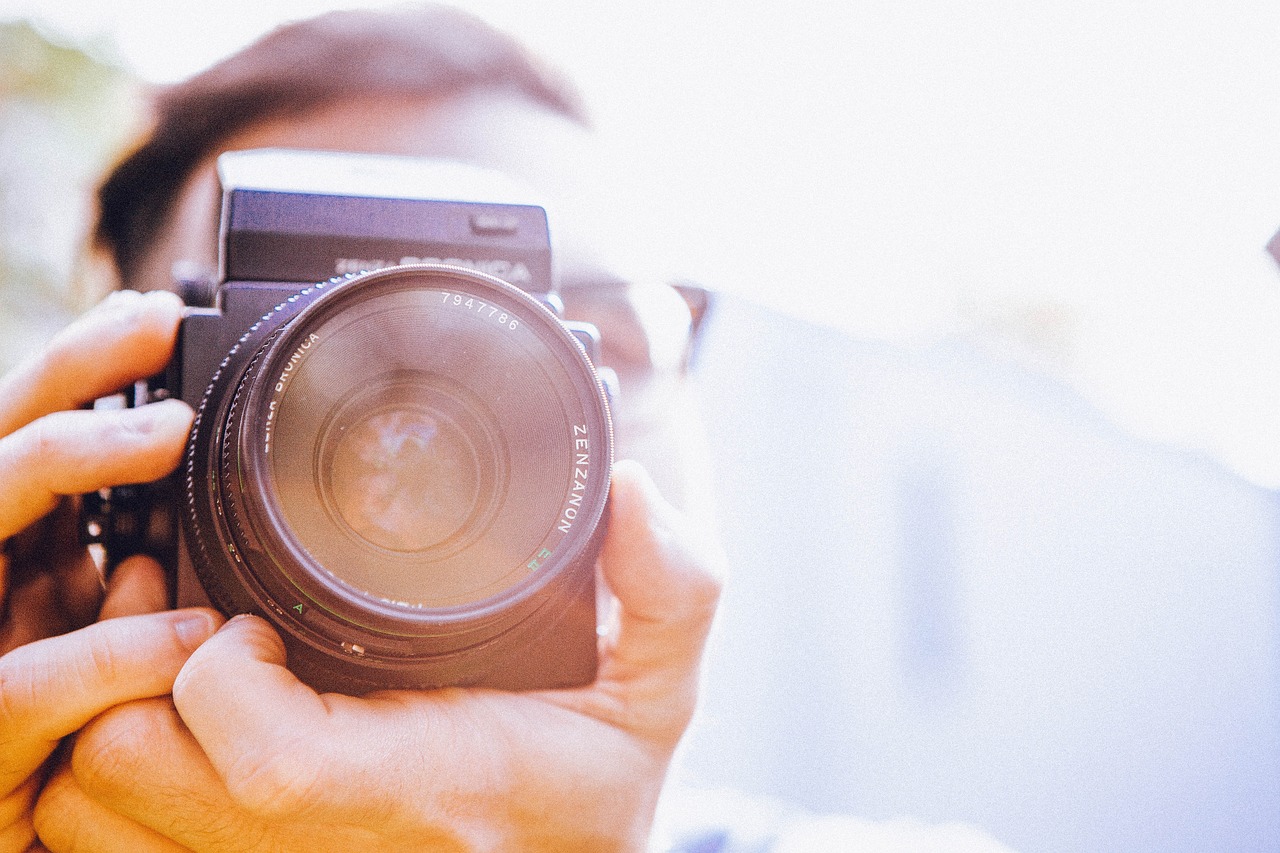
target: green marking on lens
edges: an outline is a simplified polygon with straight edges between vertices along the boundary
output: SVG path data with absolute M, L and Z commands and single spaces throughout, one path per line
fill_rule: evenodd
M 548 558 L 552 556 L 552 552 L 544 547 L 538 552 L 536 556 L 529 560 L 526 566 L 530 571 L 535 571 L 541 567 Z

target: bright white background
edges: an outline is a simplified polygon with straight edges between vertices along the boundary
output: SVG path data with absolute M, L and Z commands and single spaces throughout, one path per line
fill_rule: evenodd
M 713 284 L 861 334 L 913 340 L 964 336 L 1069 379 L 1131 429 L 1208 452 L 1260 482 L 1280 486 L 1280 278 L 1262 248 L 1280 222 L 1280 6 L 1266 2 L 906 2 L 895 0 L 712 5 L 673 0 L 628 4 L 567 0 L 472 0 L 461 4 L 515 33 L 570 73 L 587 93 L 600 128 L 613 141 L 661 163 L 665 196 L 654 203 L 689 271 Z M 286 19 L 328 8 L 315 0 L 255 0 L 174 4 L 155 0 L 0 0 L 0 16 L 34 15 L 76 42 L 92 41 L 151 81 L 186 76 Z

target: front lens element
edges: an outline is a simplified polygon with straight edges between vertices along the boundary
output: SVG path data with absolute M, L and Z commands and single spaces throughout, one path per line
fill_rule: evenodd
M 400 376 L 377 380 L 370 391 L 355 397 L 342 407 L 322 435 L 316 475 L 322 495 L 334 510 L 334 520 L 374 546 L 406 555 L 459 544 L 478 523 L 483 505 L 492 505 L 498 478 L 494 475 L 504 455 L 478 417 L 427 377 L 413 378 Z
M 262 358 L 241 427 L 241 457 L 252 483 L 244 492 L 257 536 L 288 583 L 330 608 L 376 606 L 409 612 L 471 606 L 535 583 L 538 572 L 584 540 L 601 513 L 607 486 L 607 417 L 591 367 L 566 331 L 535 300 L 507 285 L 475 276 L 407 268 L 352 280 L 317 300 L 294 319 Z

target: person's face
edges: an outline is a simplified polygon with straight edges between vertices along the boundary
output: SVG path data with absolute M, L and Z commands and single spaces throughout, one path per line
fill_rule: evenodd
M 510 93 L 484 92 L 440 101 L 409 99 L 368 99 L 339 104 L 302 115 L 263 122 L 236 134 L 196 169 L 136 281 L 125 283 L 140 290 L 170 287 L 175 263 L 191 263 L 210 271 L 216 268 L 219 198 L 213 160 L 220 151 L 268 147 L 301 148 L 447 158 L 496 169 L 528 184 L 549 203 L 560 280 L 568 318 L 591 322 L 601 329 L 603 361 L 620 375 L 621 394 L 614 407 L 618 458 L 635 458 L 645 464 L 672 501 L 694 510 L 705 508 L 700 433 L 683 380 L 690 322 L 688 306 L 672 287 L 637 276 L 591 232 L 588 223 L 611 204 L 617 217 L 626 214 L 622 200 L 601 197 L 612 181 L 609 167 L 586 129 Z

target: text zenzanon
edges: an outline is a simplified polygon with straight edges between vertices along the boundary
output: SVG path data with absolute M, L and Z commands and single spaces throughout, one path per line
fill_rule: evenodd
M 590 467 L 590 446 L 587 425 L 574 425 L 574 463 L 572 481 L 569 497 L 556 528 L 562 533 L 568 533 L 579 513 L 586 490 Z

